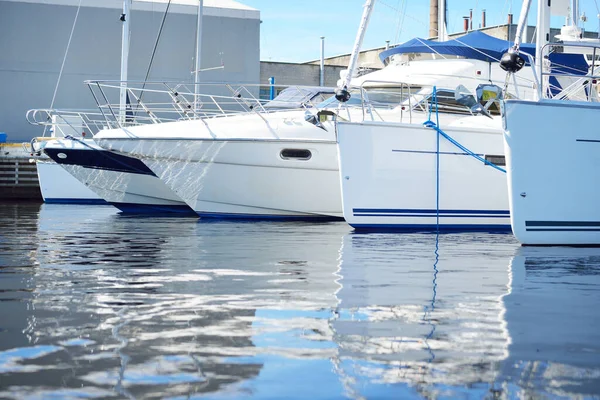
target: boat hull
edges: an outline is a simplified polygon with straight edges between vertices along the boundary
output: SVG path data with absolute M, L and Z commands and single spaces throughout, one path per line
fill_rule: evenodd
M 398 124 L 370 122 L 356 123 L 338 122 L 339 157 L 344 217 L 350 225 L 359 230 L 436 231 L 510 231 L 507 190 L 505 173 L 485 164 L 466 153 L 444 138 L 440 137 L 439 171 L 437 167 L 437 132 L 430 128 L 415 124 Z M 483 157 L 493 155 L 499 160 L 504 155 L 501 129 L 448 128 L 443 130 L 461 144 Z
M 600 191 L 597 184 L 600 173 L 600 133 L 594 129 L 600 116 L 600 106 L 596 103 L 582 103 L 570 101 L 545 101 L 533 102 L 509 100 L 504 103 L 505 127 L 505 141 L 512 229 L 517 239 L 524 245 L 600 245 Z
M 341 200 L 337 163 L 337 147 L 334 141 L 273 140 L 261 139 L 252 140 L 184 139 L 99 139 L 99 144 L 103 147 L 139 157 L 156 175 L 203 218 L 268 219 L 342 219 Z M 284 157 L 290 150 L 292 157 Z
M 109 204 L 113 205 L 126 213 L 192 213 L 192 210 L 165 185 L 142 163 L 138 160 L 133 158 L 111 153 L 97 146 L 92 140 L 63 140 L 48 142 L 43 151 L 67 172 Z
M 108 203 L 66 171 L 58 164 L 52 161 L 47 161 L 37 160 L 36 163 L 40 189 L 44 202 L 58 204 L 95 204 L 106 205 Z

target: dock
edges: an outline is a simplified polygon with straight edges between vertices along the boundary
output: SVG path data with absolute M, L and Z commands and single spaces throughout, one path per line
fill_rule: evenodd
M 21 143 L 0 143 L 0 200 L 17 200 L 42 201 L 38 177 L 36 164 L 32 156 Z

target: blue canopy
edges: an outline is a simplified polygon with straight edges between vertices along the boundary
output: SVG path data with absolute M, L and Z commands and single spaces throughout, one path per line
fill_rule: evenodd
M 385 65 L 388 59 L 393 55 L 397 54 L 416 53 L 432 53 L 436 54 L 460 56 L 471 59 L 475 59 L 490 62 L 499 61 L 503 54 L 515 44 L 509 41 L 499 39 L 488 35 L 480 31 L 474 31 L 459 38 L 441 42 L 418 38 L 413 39 L 402 44 L 384 51 L 379 54 L 381 60 Z M 522 43 L 519 50 L 535 56 L 535 44 Z

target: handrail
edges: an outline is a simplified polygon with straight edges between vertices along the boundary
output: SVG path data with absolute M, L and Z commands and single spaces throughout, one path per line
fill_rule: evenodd
M 195 92 L 189 89 L 187 84 L 179 82 L 161 81 L 155 82 L 131 81 L 127 82 L 126 92 L 130 100 L 126 110 L 128 117 L 123 121 L 118 118 L 117 101 L 111 102 L 111 93 L 122 89 L 122 82 L 115 80 L 106 80 L 102 81 L 85 81 L 92 93 L 95 101 L 106 121 L 106 125 L 112 127 L 122 127 L 123 123 L 128 126 L 150 123 L 158 123 L 184 119 L 188 120 L 209 118 L 233 115 L 241 113 L 252 113 L 267 121 L 262 114 L 274 111 L 276 108 L 268 109 L 264 106 L 270 101 L 258 97 L 260 89 L 274 85 L 254 84 L 200 83 L 196 86 L 207 88 L 213 94 L 207 94 Z M 299 95 L 290 97 L 292 102 L 289 106 L 285 105 L 286 100 L 277 99 L 277 103 L 286 108 L 291 108 L 295 104 L 294 108 L 307 108 L 310 104 L 311 94 L 326 92 L 333 95 L 334 88 L 314 90 L 318 87 L 294 85 L 284 88 L 295 88 Z M 145 101 L 141 100 L 143 91 Z M 229 93 L 230 95 L 214 93 Z M 156 100 L 161 97 L 166 100 Z M 282 88 L 281 84 L 276 87 Z
M 429 108 L 429 100 L 433 97 L 433 92 L 427 93 L 421 93 L 423 89 L 429 87 L 434 88 L 430 85 L 420 86 L 395 81 L 364 80 L 358 88 L 361 94 L 361 103 L 363 122 L 368 114 L 373 121 L 375 113 L 383 122 L 383 119 L 377 109 L 385 106 L 393 108 L 400 107 L 400 116 L 402 122 L 405 118 L 404 114 L 408 112 L 408 123 L 412 123 L 413 119 L 413 111 L 428 112 Z M 387 94 L 395 94 L 400 96 L 398 103 L 384 103 L 370 100 L 368 92 L 376 93 L 378 89 L 383 91 Z M 473 115 L 472 110 L 465 106 L 454 106 L 447 104 L 442 106 L 445 112 L 452 112 L 469 114 Z M 440 89 L 449 91 L 454 93 L 454 89 Z M 389 89 L 400 89 L 396 92 L 390 91 Z M 439 101 L 439 92 L 437 97 Z M 418 89 L 414 89 L 418 86 Z
M 320 88 L 312 86 L 287 86 L 277 85 L 278 88 L 284 88 L 293 91 L 287 99 L 277 97 L 277 104 L 268 108 L 264 106 L 271 100 L 259 99 L 259 89 L 276 85 L 247 84 L 243 86 L 235 84 L 217 83 L 199 83 L 198 86 L 207 88 L 213 94 L 197 94 L 190 90 L 186 83 L 166 81 L 148 82 L 140 82 L 128 81 L 125 89 L 128 99 L 125 118 L 120 118 L 120 101 L 121 81 L 113 80 L 97 81 L 87 80 L 86 83 L 98 108 L 94 110 L 77 110 L 33 109 L 26 112 L 26 119 L 31 125 L 53 127 L 56 133 L 68 127 L 69 134 L 79 135 L 83 129 L 92 134 L 102 129 L 122 128 L 132 126 L 186 120 L 201 120 L 206 126 L 212 118 L 233 116 L 242 113 L 258 116 L 268 125 L 265 115 L 281 109 L 305 108 L 316 107 L 311 101 L 315 94 L 322 96 L 333 95 L 335 88 Z M 144 101 L 140 93 L 144 93 Z M 192 101 L 196 97 L 197 102 Z
M 592 64 L 588 66 L 588 70 L 586 74 L 579 74 L 567 72 L 551 72 L 552 66 L 548 57 L 546 64 L 542 63 L 539 67 L 540 82 L 538 86 L 538 99 L 544 99 L 573 100 L 595 102 L 600 101 L 598 90 L 593 87 L 600 78 L 600 66 L 596 66 L 595 60 L 597 55 L 600 54 L 600 42 L 591 43 L 587 42 L 565 42 L 561 43 L 549 43 L 543 46 L 542 50 L 542 54 L 550 53 L 553 48 L 567 48 L 571 47 L 592 49 Z M 571 78 L 576 79 L 558 93 L 553 94 L 550 85 L 550 77 L 561 78 Z M 588 54 L 579 52 L 573 53 L 564 53 L 567 54 Z M 532 65 L 533 71 L 537 69 Z

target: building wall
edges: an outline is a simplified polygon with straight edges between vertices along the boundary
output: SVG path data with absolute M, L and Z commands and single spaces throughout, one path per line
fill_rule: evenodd
M 385 50 L 385 47 L 379 47 L 377 48 L 371 49 L 363 51 L 359 54 L 358 61 L 358 66 L 366 68 L 372 68 L 379 69 L 385 67 L 379 58 L 379 53 Z M 325 65 L 340 66 L 344 66 L 346 69 L 350 60 L 350 54 L 341 55 L 330 57 L 324 60 Z M 310 64 L 319 65 L 321 60 L 314 60 L 307 63 Z
M 271 62 L 262 61 L 261 64 L 260 79 L 261 85 L 265 85 L 269 83 L 269 78 L 274 76 L 276 85 L 282 85 L 287 86 L 291 85 L 312 86 L 318 86 L 320 82 L 320 65 Z M 347 68 L 343 66 L 325 66 L 325 70 L 324 85 L 330 87 L 337 86 L 337 82 L 340 77 L 340 71 Z
M 27 110 L 34 108 L 50 108 L 54 91 L 77 8 L 74 6 L 0 0 L 0 89 L 0 132 L 7 132 L 9 141 L 28 141 L 31 137 L 41 135 L 43 129 L 28 124 L 25 118 Z M 73 36 L 53 108 L 96 109 L 96 104 L 83 80 L 120 80 L 121 29 L 120 8 L 82 7 Z M 236 82 L 258 84 L 260 75 L 259 46 L 260 22 L 257 11 L 255 17 L 214 16 L 207 12 L 203 18 L 202 69 L 224 65 L 224 69 L 201 72 L 201 81 Z M 148 79 L 156 81 L 178 81 L 193 82 L 192 74 L 197 18 L 195 14 L 170 12 L 167 17 L 151 71 Z M 144 80 L 163 14 L 166 5 L 154 5 L 155 11 L 132 9 L 129 67 L 129 80 Z M 214 94 L 223 94 L 222 90 L 213 89 Z

